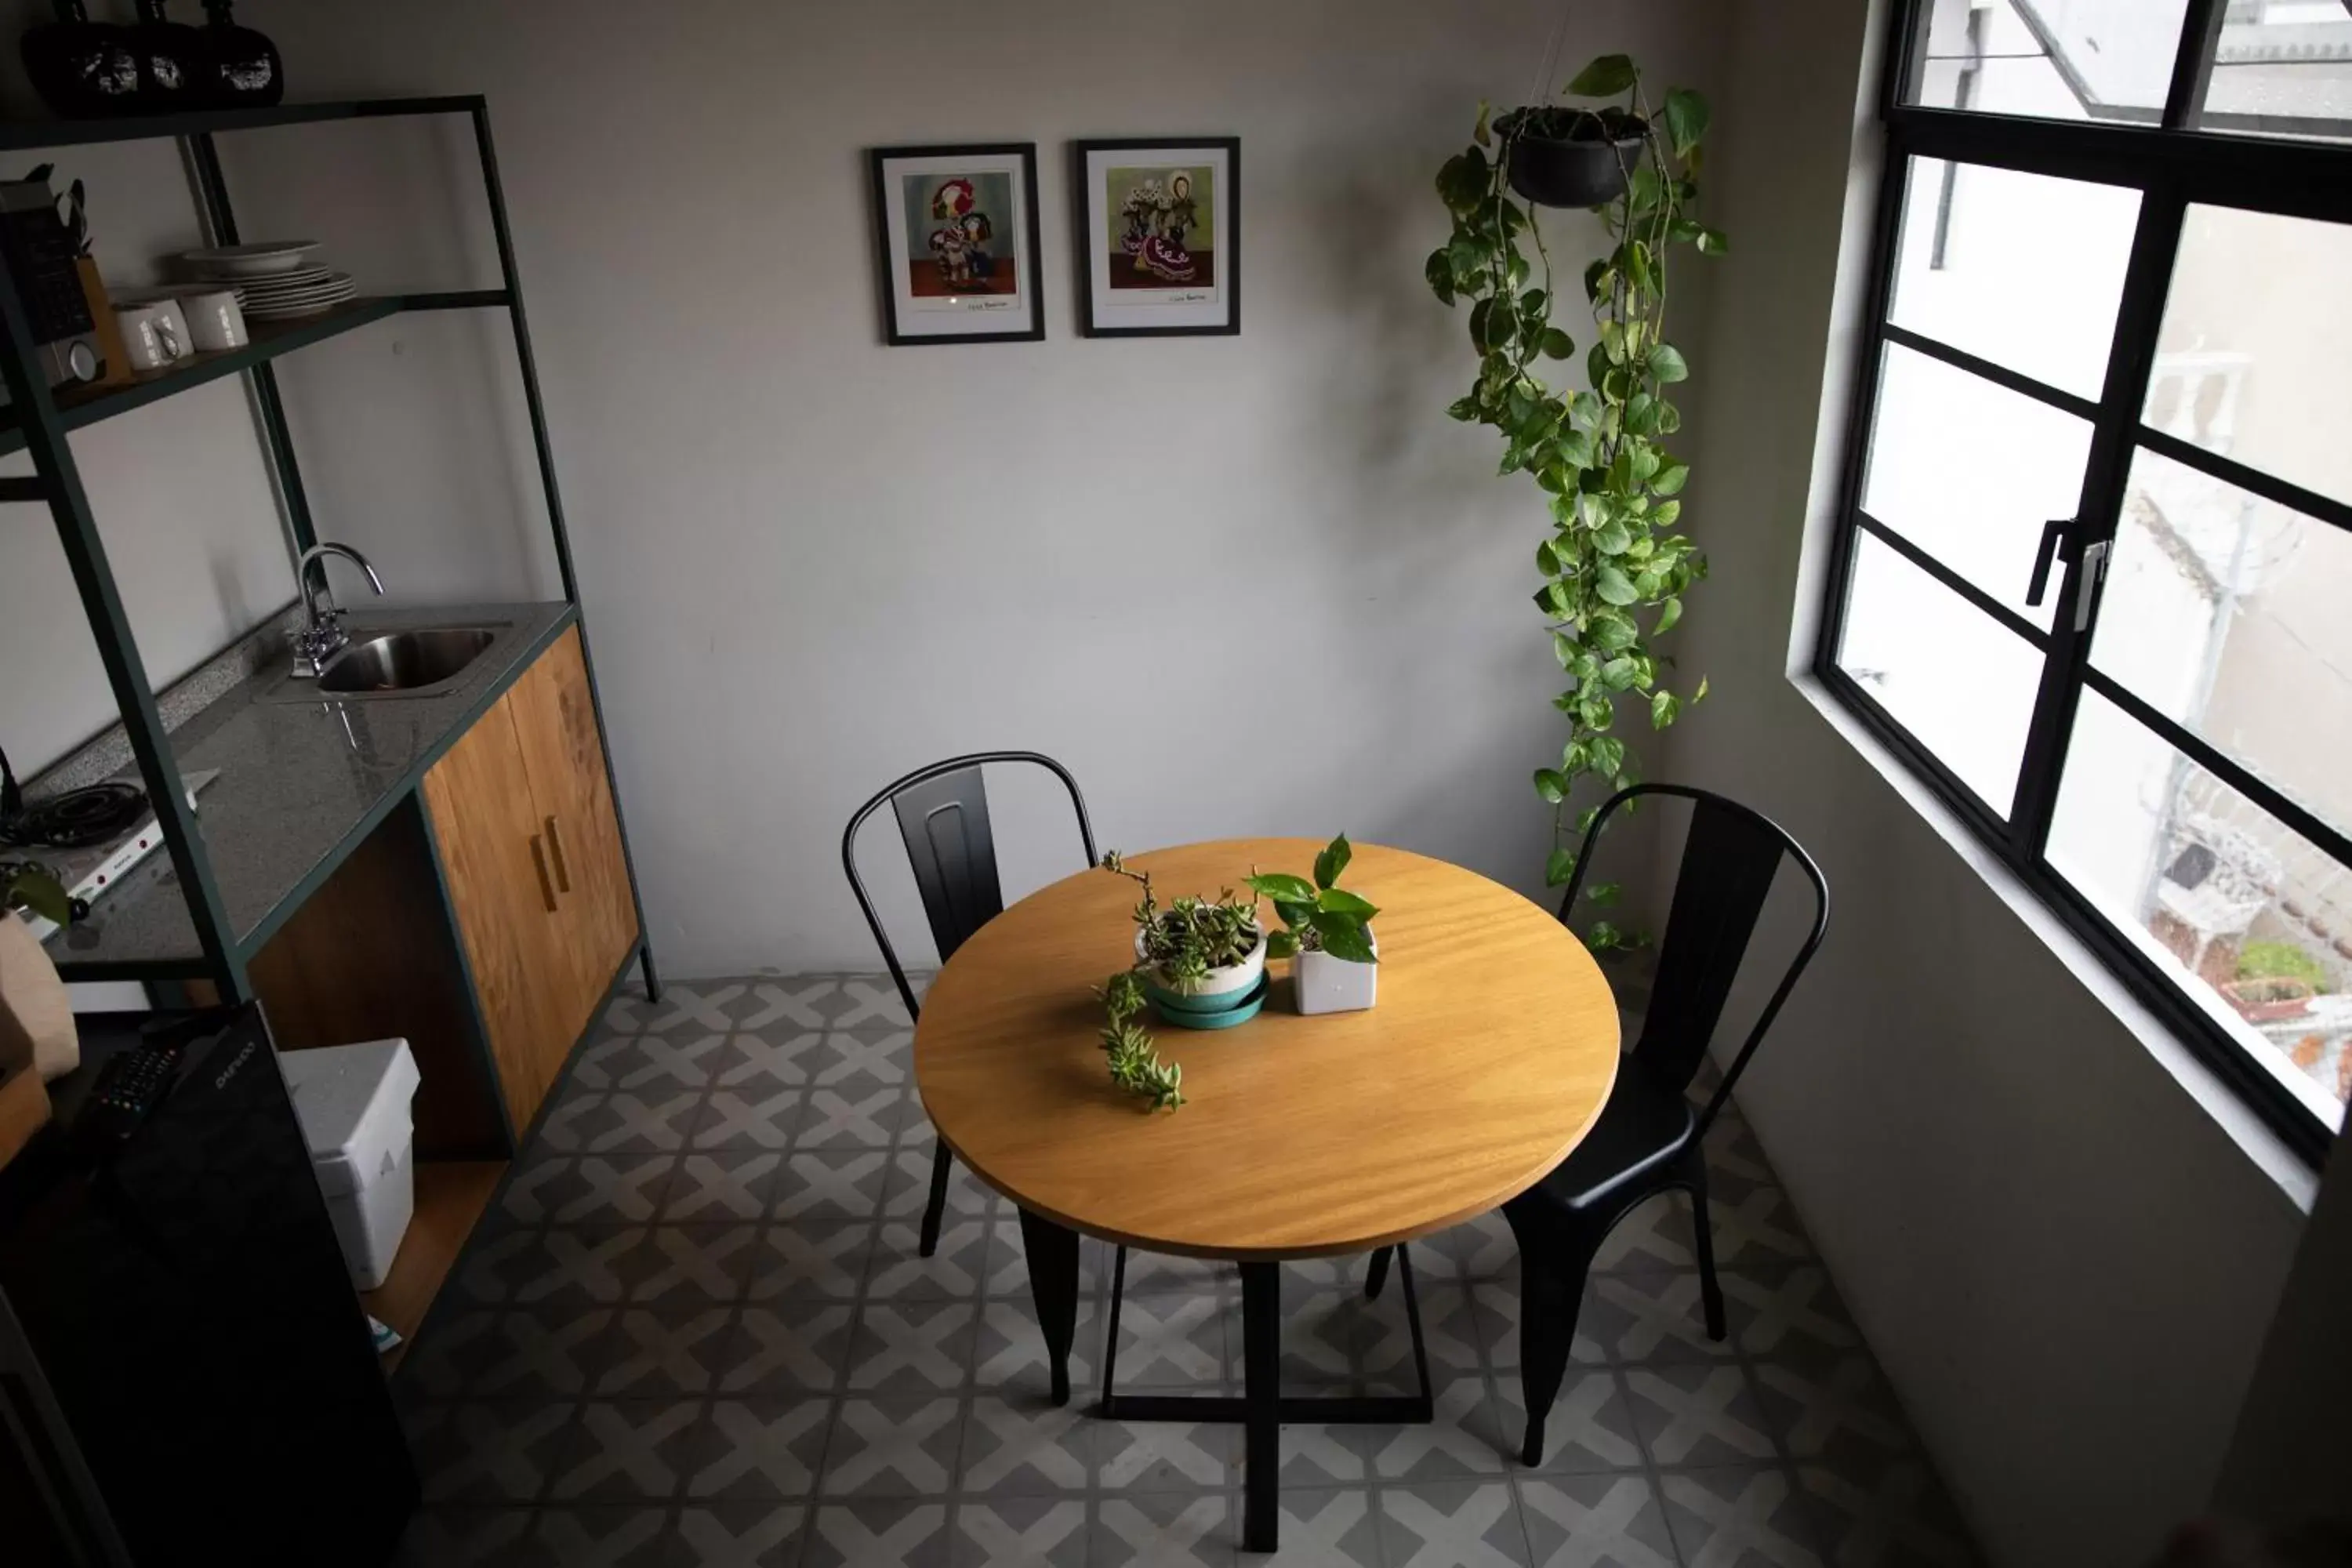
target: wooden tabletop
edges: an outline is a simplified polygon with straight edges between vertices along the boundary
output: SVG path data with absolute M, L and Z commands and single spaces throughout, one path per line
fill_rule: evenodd
M 1621 1035 L 1612 994 L 1590 953 L 1549 911 L 1475 872 L 1398 849 L 1359 844 L 1342 883 L 1381 907 L 1378 1005 L 1368 1011 L 1301 1017 L 1280 977 L 1258 1018 L 1223 1032 L 1181 1030 L 1146 1016 L 1163 1058 L 1182 1062 L 1186 1106 L 1159 1114 L 1110 1083 L 1097 1037 L 1104 1014 L 1091 989 L 1132 962 L 1134 883 L 1095 869 L 1044 888 L 990 921 L 952 956 L 924 999 L 914 1042 L 917 1084 L 939 1135 L 987 1183 L 1033 1211 L 1087 1233 L 1162 1253 L 1256 1260 L 1358 1252 L 1430 1233 L 1487 1211 L 1530 1186 L 1566 1156 L 1591 1127 L 1614 1082 Z M 1235 887 L 1254 868 L 1308 874 L 1319 842 L 1272 837 L 1218 841 L 1129 857 L 1130 865 L 1153 871 L 1160 900 Z

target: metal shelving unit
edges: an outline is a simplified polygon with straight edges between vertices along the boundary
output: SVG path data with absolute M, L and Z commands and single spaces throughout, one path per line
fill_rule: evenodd
M 226 376 L 243 375 L 249 383 L 263 448 L 274 472 L 294 552 L 305 551 L 317 540 L 273 365 L 275 359 L 404 311 L 501 309 L 509 316 L 564 601 L 576 614 L 580 599 L 485 98 L 470 95 L 301 104 L 110 120 L 0 125 L 0 151 L 21 152 L 139 140 L 174 140 L 192 171 L 200 218 L 213 245 L 236 245 L 240 237 L 215 139 L 221 135 L 326 121 L 452 115 L 470 118 L 500 267 L 499 289 L 367 298 L 296 322 L 255 322 L 247 347 L 193 358 L 123 387 L 51 389 L 35 361 L 26 312 L 13 277 L 0 267 L 0 363 L 11 404 L 0 416 L 0 453 L 26 450 L 35 473 L 0 481 L 0 501 L 47 505 L 101 658 L 142 784 L 154 809 L 203 952 L 198 958 L 138 965 L 138 979 L 209 979 L 227 1002 L 251 998 L 244 946 L 227 914 L 67 437 L 72 431 Z M 581 643 L 600 730 L 604 722 L 583 622 Z M 620 837 L 635 897 L 635 876 L 625 824 Z M 640 950 L 649 988 L 654 984 L 649 942 Z M 605 764 L 617 814 L 620 805 L 607 746 Z

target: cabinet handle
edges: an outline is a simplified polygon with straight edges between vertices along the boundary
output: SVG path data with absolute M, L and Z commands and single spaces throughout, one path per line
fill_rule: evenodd
M 543 841 L 541 836 L 533 835 L 530 841 L 546 910 L 551 914 L 557 911 L 556 893 L 551 879 Z
M 566 893 L 572 890 L 564 852 L 560 838 L 557 818 L 551 815 L 544 818 L 546 839 L 558 890 Z

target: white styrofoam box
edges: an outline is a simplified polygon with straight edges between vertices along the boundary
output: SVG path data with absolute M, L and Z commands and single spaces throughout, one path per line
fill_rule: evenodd
M 279 1059 L 353 1284 L 362 1290 L 375 1289 L 387 1276 L 413 1215 L 415 1197 L 411 1101 L 421 1079 L 405 1039 L 394 1039 L 283 1052 Z

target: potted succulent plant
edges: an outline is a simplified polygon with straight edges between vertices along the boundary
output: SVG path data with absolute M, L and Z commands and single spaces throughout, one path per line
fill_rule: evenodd
M 1344 832 L 1316 857 L 1312 880 L 1287 873 L 1253 873 L 1247 884 L 1271 901 L 1285 929 L 1272 934 L 1269 956 L 1294 958 L 1294 992 L 1302 1015 L 1370 1008 L 1377 998 L 1378 943 L 1369 923 L 1380 911 L 1365 899 L 1337 885 L 1353 854 Z
M 1131 870 L 1116 849 L 1105 855 L 1102 868 L 1139 882 L 1143 891 L 1134 911 L 1136 967 L 1143 989 L 1165 1022 L 1192 1028 L 1223 1028 L 1254 1016 L 1264 1000 L 1267 939 L 1257 914 L 1255 899 L 1242 900 L 1227 888 L 1215 900 L 1179 896 L 1163 906 L 1158 901 L 1150 873 Z

